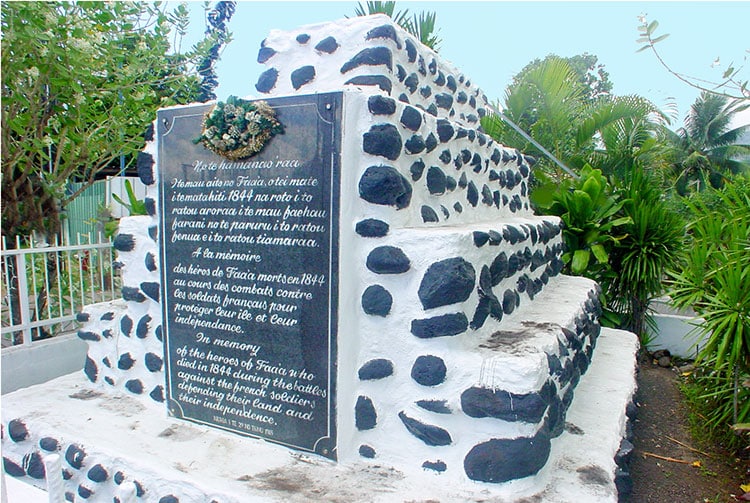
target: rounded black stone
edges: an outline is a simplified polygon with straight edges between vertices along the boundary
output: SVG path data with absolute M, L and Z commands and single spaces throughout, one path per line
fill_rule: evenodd
M 84 366 L 84 372 L 88 379 L 92 382 L 96 382 L 97 377 L 98 373 L 98 369 L 96 364 L 91 358 L 87 356 Z
M 310 65 L 307 65 L 292 71 L 290 78 L 293 86 L 295 90 L 299 89 L 304 85 L 310 82 L 314 79 L 316 74 L 314 66 Z
M 455 92 L 457 89 L 457 85 L 454 76 L 450 75 L 449 74 L 446 78 L 446 87 L 448 87 L 451 91 Z
M 420 95 L 424 98 L 428 98 L 432 93 L 432 89 L 428 86 L 423 86 L 420 90 Z
M 143 394 L 143 386 L 142 382 L 138 379 L 130 379 L 125 384 L 125 388 L 131 392 L 135 394 Z
M 396 109 L 396 103 L 394 99 L 378 95 L 373 95 L 368 98 L 368 110 L 375 115 L 391 115 L 395 113 Z
M 361 66 L 370 66 L 385 65 L 388 69 L 392 70 L 392 53 L 390 49 L 381 46 L 377 47 L 365 48 L 342 66 L 340 71 L 342 74 Z
M 378 274 L 399 274 L 408 271 L 410 267 L 410 260 L 399 247 L 388 246 L 381 246 L 372 250 L 368 256 L 366 261 L 366 265 L 369 270 Z
M 405 149 L 408 154 L 417 154 L 421 152 L 425 149 L 425 143 L 423 139 L 420 135 L 415 134 L 410 137 L 405 143 Z
M 136 161 L 138 175 L 141 181 L 146 185 L 150 185 L 154 184 L 155 178 L 154 180 L 153 167 L 155 162 L 153 157 L 151 154 L 144 152 L 139 152 Z
M 390 360 L 381 358 L 370 360 L 360 367 L 358 374 L 359 380 L 378 380 L 392 375 L 394 370 L 393 364 Z
M 506 315 L 510 315 L 515 310 L 516 306 L 516 291 L 509 289 L 504 292 L 502 301 L 503 311 Z
M 436 127 L 439 140 L 444 143 L 448 141 L 452 138 L 455 133 L 455 131 L 453 127 L 449 121 L 444 119 L 439 119 L 437 122 L 437 127 Z
M 477 188 L 473 181 L 469 181 L 467 188 L 467 200 L 471 206 L 476 207 L 478 203 L 478 196 L 479 196 Z
M 445 164 L 446 164 L 450 163 L 451 159 L 451 153 L 449 149 L 444 149 L 439 156 L 439 159 Z
M 154 254 L 150 252 L 148 252 L 145 257 L 144 262 L 146 267 L 149 271 L 153 272 L 157 270 L 156 260 Z
M 411 165 L 410 170 L 411 176 L 413 181 L 418 181 L 421 177 L 423 173 L 425 166 L 424 162 L 420 159 L 416 161 Z
M 394 26 L 390 24 L 386 24 L 372 29 L 366 34 L 366 40 L 370 40 L 380 38 L 390 39 L 394 41 L 399 49 L 401 49 L 401 45 L 398 39 Z
M 399 209 L 406 208 L 411 201 L 412 190 L 411 185 L 407 179 L 400 173 L 396 169 L 389 166 L 370 166 L 364 173 L 359 180 L 359 196 L 369 203 L 386 205 L 387 206 L 394 206 Z
M 453 208 L 454 206 L 454 210 L 458 213 L 461 213 L 463 209 L 462 204 L 461 206 L 460 202 L 455 202 Z
M 390 160 L 396 160 L 400 155 L 403 144 L 402 139 L 396 127 L 392 124 L 378 124 L 372 126 L 368 132 L 364 133 L 363 138 L 363 150 L 370 154 L 384 157 Z
M 159 342 L 163 342 L 162 337 L 162 326 L 160 325 L 158 325 L 155 329 L 154 333 L 156 338 Z
M 509 267 L 508 266 L 508 260 L 507 256 L 504 252 L 500 252 L 493 261 L 490 266 L 490 271 L 492 279 L 492 285 L 495 286 L 508 276 Z
M 448 191 L 452 191 L 456 189 L 457 185 L 457 181 L 451 176 L 446 176 L 446 188 Z
M 12 419 L 8 424 L 8 434 L 12 441 L 17 443 L 25 440 L 29 437 L 29 433 L 27 428 L 24 422 L 19 419 Z
M 363 237 L 382 237 L 388 234 L 389 226 L 386 222 L 375 219 L 367 219 L 357 222 L 355 229 L 356 233 Z
M 70 444 L 67 449 L 64 456 L 66 461 L 71 467 L 75 469 L 79 469 L 83 466 L 83 462 L 86 456 L 85 450 L 79 446 L 75 444 Z
M 100 318 L 101 321 L 110 321 L 114 319 L 115 313 L 113 312 L 107 312 L 103 314 L 102 314 Z
M 419 83 L 419 79 L 416 73 L 412 73 L 402 82 L 407 89 L 412 95 L 416 91 Z
M 121 320 L 120 325 L 121 333 L 124 335 L 129 337 L 133 326 L 133 320 L 129 316 L 125 315 Z
M 141 290 L 149 297 L 156 302 L 159 302 L 160 285 L 156 282 L 142 282 L 140 285 Z
M 448 431 L 437 426 L 427 424 L 413 418 L 408 417 L 402 410 L 398 415 L 404 425 L 409 432 L 429 446 L 446 446 L 452 444 L 452 439 Z
M 170 494 L 162 497 L 159 499 L 159 503 L 179 503 L 179 498 L 175 496 Z
M 144 363 L 147 369 L 151 372 L 157 372 L 161 370 L 163 365 L 163 361 L 161 357 L 154 353 L 150 352 L 145 355 L 144 359 Z
M 411 370 L 411 376 L 414 381 L 423 386 L 435 386 L 444 382 L 446 377 L 447 369 L 443 359 L 433 355 L 420 355 L 415 361 Z
M 385 288 L 380 285 L 370 285 L 364 292 L 361 299 L 361 304 L 363 309 L 366 314 L 375 315 L 384 317 L 388 315 L 392 306 L 393 299 L 390 293 Z
M 418 72 L 424 76 L 427 74 L 426 69 L 424 58 L 423 56 L 419 55 L 418 58 L 417 64 L 418 68 Z
M 360 395 L 357 400 L 355 407 L 355 424 L 358 430 L 369 430 L 374 428 L 377 423 L 377 414 L 375 408 L 371 399 L 365 396 Z
M 407 38 L 405 41 L 405 46 L 407 53 L 408 61 L 412 63 L 416 62 L 417 54 L 417 50 L 416 46 L 412 40 Z
M 545 433 L 541 432 L 532 438 L 522 437 L 514 439 L 492 439 L 486 442 L 478 444 L 471 449 L 464 460 L 464 470 L 468 477 L 473 480 L 492 483 L 500 483 L 529 476 L 538 472 L 547 461 L 550 451 L 550 439 Z
M 434 116 L 436 116 L 438 115 L 438 111 L 436 106 L 433 102 L 433 104 L 430 104 L 429 106 L 425 111 L 430 114 Z
M 59 451 L 60 445 L 57 439 L 50 437 L 44 437 L 39 441 L 39 445 L 42 450 L 49 452 L 54 452 Z
M 123 299 L 127 301 L 131 301 L 141 303 L 145 301 L 146 297 L 142 294 L 138 288 L 134 287 L 123 286 L 121 289 L 121 294 Z
M 448 219 L 450 217 L 450 213 L 448 209 L 443 205 L 441 205 L 440 208 L 445 218 L 446 219 Z
M 296 40 L 299 44 L 306 44 L 310 39 L 310 35 L 304 33 L 302 34 L 297 35 Z
M 439 218 L 437 214 L 434 209 L 427 205 L 423 205 L 420 210 L 422 221 L 425 223 L 430 223 L 439 222 Z
M 487 232 L 479 231 L 473 231 L 473 241 L 475 246 L 480 247 L 484 246 L 488 242 L 489 238 L 489 234 Z
M 113 247 L 117 250 L 123 252 L 127 252 L 132 251 L 135 247 L 135 239 L 133 235 L 125 233 L 123 233 L 116 236 L 113 242 Z
M 76 319 L 79 323 L 83 323 L 88 322 L 90 318 L 90 314 L 85 312 L 80 312 L 76 314 Z
M 422 122 L 422 116 L 421 112 L 417 109 L 410 106 L 406 106 L 403 110 L 400 121 L 405 127 L 413 131 L 418 131 L 421 126 Z
M 460 104 L 463 104 L 467 102 L 468 98 L 468 97 L 464 91 L 459 91 L 456 97 L 456 101 Z
M 269 60 L 273 56 L 277 53 L 273 48 L 269 47 L 261 47 L 258 53 L 257 60 L 258 63 L 262 64 Z
M 446 400 L 420 400 L 414 403 L 418 406 L 425 410 L 436 413 L 441 414 L 451 414 L 452 412 L 448 405 Z
M 458 186 L 462 188 L 466 188 L 468 184 L 468 179 L 466 175 L 466 173 L 462 173 L 460 177 L 458 182 Z
M 419 338 L 430 338 L 459 335 L 468 329 L 468 320 L 463 312 L 458 312 L 441 315 L 425 319 L 420 319 L 412 320 L 411 325 L 411 333 Z
M 85 341 L 92 341 L 97 342 L 101 340 L 101 336 L 94 332 L 82 330 L 79 330 L 77 333 L 78 338 Z
M 405 93 L 401 93 L 399 96 L 398 100 L 403 103 L 410 103 L 410 101 L 408 97 Z
M 418 291 L 419 298 L 425 310 L 461 302 L 467 300 L 473 291 L 476 275 L 474 268 L 470 263 L 461 257 L 454 257 L 433 263 L 427 269 L 421 281 Z
M 383 75 L 358 75 L 346 81 L 344 85 L 367 86 L 377 86 L 386 93 L 390 94 L 392 90 L 392 83 L 390 79 Z
M 431 152 L 437 147 L 438 143 L 437 139 L 433 133 L 431 132 L 427 137 L 425 140 L 426 149 L 428 153 Z
M 142 316 L 137 325 L 136 330 L 136 336 L 141 339 L 145 338 L 148 334 L 149 325 L 152 320 L 151 315 L 145 314 L 147 315 Z
M 15 462 L 4 456 L 3 457 L 3 465 L 5 473 L 11 476 L 16 477 L 24 477 L 26 474 L 22 467 L 15 463 Z
M 155 242 L 157 241 L 158 233 L 158 227 L 155 225 L 148 227 L 148 233 L 150 238 Z
M 99 483 L 106 481 L 108 479 L 109 475 L 107 471 L 101 464 L 97 464 L 88 471 L 87 476 L 91 481 Z
M 147 214 L 151 216 L 155 216 L 156 214 L 156 201 L 152 198 L 147 196 L 144 200 L 144 204 Z
M 135 361 L 128 351 L 120 356 L 117 367 L 122 370 L 128 370 L 132 368 L 135 363 Z
M 35 479 L 40 480 L 45 479 L 45 468 L 42 456 L 39 452 L 34 452 L 27 454 L 23 457 L 22 464 L 28 476 Z
M 362 457 L 370 459 L 374 458 L 376 454 L 376 451 L 371 446 L 363 444 L 359 448 L 359 453 Z
M 445 173 L 437 166 L 432 166 L 427 170 L 426 180 L 428 189 L 430 194 L 437 195 L 445 193 L 447 186 L 447 178 Z
M 461 157 L 463 163 L 468 163 L 471 161 L 472 157 L 472 153 L 470 150 L 466 149 L 462 149 L 460 153 Z
M 315 50 L 323 53 L 330 54 L 334 52 L 338 49 L 339 45 L 335 38 L 333 36 L 329 36 L 322 40 L 315 46 Z
M 493 198 L 491 189 L 485 184 L 483 184 L 482 190 L 481 195 L 482 193 L 482 201 L 485 205 L 490 206 L 494 205 L 493 204 Z
M 532 423 L 538 423 L 543 418 L 550 399 L 537 392 L 522 394 L 511 393 L 503 390 L 497 390 L 476 387 L 472 387 L 464 391 L 461 395 L 461 406 L 464 413 L 473 418 L 480 418 L 489 417 L 509 421 L 518 421 Z
M 262 73 L 259 77 L 258 81 L 255 85 L 257 91 L 263 93 L 268 93 L 275 87 L 279 74 L 278 70 L 274 68 L 270 68 Z
M 164 389 L 162 385 L 156 385 L 149 394 L 150 398 L 155 401 L 161 403 L 165 401 L 164 393 Z
M 435 471 L 441 473 L 446 471 L 447 467 L 446 463 L 442 461 L 438 460 L 439 461 L 424 461 L 422 465 L 423 468 Z
M 453 103 L 453 98 L 451 94 L 445 93 L 440 93 L 435 95 L 434 99 L 438 107 L 443 109 L 448 110 L 452 107 Z

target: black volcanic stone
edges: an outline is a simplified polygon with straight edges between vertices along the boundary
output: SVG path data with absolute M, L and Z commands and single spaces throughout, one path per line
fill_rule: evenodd
M 483 482 L 500 483 L 529 476 L 538 472 L 544 465 L 549 457 L 551 444 L 548 435 L 541 430 L 533 438 L 521 437 L 514 439 L 492 439 L 473 447 L 464 459 L 464 470 L 470 479 Z
M 490 417 L 507 421 L 519 421 L 531 423 L 538 423 L 543 417 L 550 400 L 544 398 L 541 393 L 516 394 L 501 390 L 494 390 L 485 388 L 473 387 L 464 391 L 461 396 L 461 403 L 462 409 L 468 416 L 476 418 Z
M 461 156 L 463 163 L 467 163 L 471 161 L 472 157 L 472 152 L 467 149 L 462 149 L 461 154 Z
M 296 37 L 296 41 L 300 44 L 306 44 L 310 39 L 310 35 L 308 34 L 300 34 Z
M 504 292 L 503 297 L 502 303 L 503 311 L 506 315 L 510 315 L 515 310 L 517 301 L 516 298 L 517 293 L 513 290 L 509 289 Z
M 131 392 L 135 394 L 143 394 L 143 386 L 142 382 L 138 379 L 130 379 L 125 384 L 125 388 Z
M 97 377 L 98 373 L 98 369 L 96 363 L 92 359 L 87 356 L 84 366 L 84 372 L 88 379 L 92 382 L 96 382 Z
M 101 339 L 100 335 L 94 332 L 82 330 L 78 331 L 77 335 L 81 340 L 88 341 L 92 341 L 96 342 L 101 340 Z
M 156 214 L 156 201 L 152 198 L 147 196 L 144 200 L 144 204 L 147 214 L 151 216 L 155 216 Z
M 438 74 L 437 78 L 434 81 L 437 85 L 442 86 L 444 85 L 446 81 L 444 73 L 441 70 Z
M 363 237 L 382 237 L 388 234 L 389 226 L 386 222 L 375 219 L 367 219 L 357 222 L 355 229 L 356 233 Z
M 360 395 L 357 400 L 355 407 L 355 424 L 358 430 L 369 430 L 374 428 L 377 423 L 377 414 L 375 408 L 371 399 L 365 396 Z
M 363 309 L 366 314 L 375 315 L 384 317 L 388 315 L 392 306 L 393 299 L 390 293 L 385 288 L 380 285 L 370 285 L 364 292 L 361 299 L 361 304 Z
M 121 234 L 118 234 L 113 241 L 113 245 L 116 250 L 123 252 L 127 252 L 132 251 L 135 247 L 135 239 L 133 235 L 125 233 Z
M 418 58 L 417 64 L 418 68 L 418 72 L 422 75 L 425 76 L 427 75 L 425 62 L 423 56 L 419 55 Z
M 494 205 L 493 204 L 493 199 L 492 192 L 489 187 L 485 184 L 483 184 L 482 191 L 482 201 L 485 205 L 490 206 Z
M 383 205 L 394 206 L 400 209 L 407 207 L 411 201 L 412 191 L 411 183 L 394 168 L 389 166 L 380 165 L 368 167 L 360 179 L 359 184 L 359 193 L 361 198 L 371 203 Z
M 485 296 L 481 296 L 478 303 L 471 321 L 469 325 L 472 330 L 476 330 L 482 327 L 484 324 L 491 311 L 491 299 Z
M 466 188 L 468 184 L 468 179 L 466 175 L 466 173 L 462 173 L 460 177 L 458 182 L 458 186 L 462 188 Z
M 444 382 L 446 377 L 447 369 L 443 359 L 433 355 L 420 355 L 415 361 L 411 370 L 411 376 L 414 381 L 423 386 L 435 386 Z
M 370 112 L 376 115 L 391 115 L 395 113 L 396 109 L 396 103 L 394 99 L 378 95 L 373 95 L 368 98 L 368 108 Z
M 435 102 L 439 108 L 443 109 L 448 110 L 452 107 L 453 103 L 453 98 L 450 94 L 444 93 L 440 93 L 435 95 Z
M 438 115 L 438 111 L 436 106 L 433 102 L 433 104 L 430 104 L 429 106 L 425 111 L 430 114 L 434 116 L 436 116 Z
M 499 284 L 502 280 L 509 276 L 509 271 L 508 260 L 507 256 L 505 252 L 501 252 L 493 261 L 490 267 L 490 271 L 492 279 L 492 285 L 495 286 Z
M 463 104 L 467 102 L 468 98 L 465 92 L 463 91 L 459 91 L 456 97 L 456 101 L 460 104 Z
M 14 419 L 8 422 L 8 435 L 12 441 L 16 443 L 21 442 L 25 440 L 29 437 L 29 433 L 27 428 L 24 422 L 19 419 Z
M 120 356 L 118 363 L 118 368 L 122 370 L 128 370 L 132 368 L 135 363 L 135 361 L 128 351 Z
M 460 257 L 454 257 L 433 263 L 427 269 L 421 281 L 418 291 L 419 298 L 425 310 L 465 301 L 469 298 L 474 287 L 476 276 L 475 271 L 471 263 Z
M 450 140 L 454 136 L 455 131 L 449 120 L 442 119 L 438 119 L 436 128 L 438 136 L 440 142 L 444 143 Z
M 91 481 L 99 483 L 106 481 L 108 479 L 109 475 L 107 471 L 101 464 L 97 464 L 88 471 L 87 476 Z
M 431 318 L 411 320 L 411 333 L 419 338 L 430 338 L 459 335 L 468 329 L 468 320 L 463 312 L 440 315 Z
M 154 124 L 150 123 L 146 128 L 143 134 L 143 137 L 144 141 L 149 142 L 153 141 L 154 137 Z
M 481 231 L 474 231 L 473 234 L 473 239 L 475 246 L 480 247 L 484 246 L 484 244 L 486 244 L 489 239 L 489 234 L 485 232 Z
M 149 237 L 155 242 L 157 242 L 158 232 L 158 227 L 154 225 L 155 226 L 150 226 L 148 230 Z
M 440 460 L 436 461 L 424 461 L 422 465 L 423 469 L 429 469 L 441 473 L 446 471 L 447 467 L 446 463 Z
M 123 286 L 121 289 L 121 294 L 123 299 L 127 301 L 131 301 L 140 303 L 145 301 L 146 297 L 140 292 L 138 288 L 132 287 Z
M 457 89 L 457 85 L 454 76 L 450 75 L 449 74 L 446 78 L 446 87 L 448 87 L 451 91 L 455 92 Z
M 54 452 L 59 451 L 60 445 L 57 439 L 50 437 L 44 437 L 39 441 L 39 445 L 42 450 L 49 452 Z
M 392 83 L 390 79 L 382 75 L 358 75 L 346 81 L 344 85 L 367 86 L 377 86 L 386 93 L 390 94 L 392 90 Z
M 45 466 L 41 454 L 38 452 L 33 452 L 23 456 L 22 465 L 25 469 L 27 476 L 39 480 L 45 479 Z
M 428 63 L 428 68 L 431 74 L 434 75 L 436 74 L 437 70 L 437 63 L 435 59 L 436 58 L 431 58 L 429 65 Z
M 141 289 L 145 294 L 156 302 L 159 302 L 159 296 L 160 288 L 159 283 L 155 282 L 143 282 L 140 286 Z
M 159 342 L 163 342 L 162 337 L 162 326 L 160 325 L 158 325 L 155 329 L 154 333 L 156 338 Z
M 422 219 L 424 223 L 439 222 L 439 218 L 437 214 L 434 209 L 427 205 L 423 205 L 420 211 Z
M 446 219 L 448 219 L 450 217 L 450 213 L 448 209 L 443 205 L 440 205 L 440 208 L 445 218 Z
M 359 453 L 362 457 L 370 459 L 374 458 L 376 454 L 376 452 L 371 446 L 362 444 L 359 448 Z
M 406 77 L 406 71 L 402 65 L 398 64 L 396 66 L 396 72 L 399 82 L 403 82 Z
M 331 54 L 338 49 L 339 45 L 334 37 L 330 36 L 322 40 L 315 46 L 315 50 L 324 53 Z
M 412 95 L 417 90 L 419 83 L 419 79 L 416 73 L 411 73 L 403 82 L 404 85 L 409 91 Z
M 405 149 L 408 154 L 417 154 L 421 152 L 425 149 L 425 144 L 423 138 L 419 135 L 416 134 L 411 136 L 405 143 Z
M 400 121 L 405 127 L 411 130 L 416 132 L 421 127 L 422 121 L 422 116 L 421 112 L 417 109 L 410 106 L 406 106 L 403 110 Z
M 452 191 L 456 189 L 457 185 L 457 181 L 451 176 L 446 176 L 446 188 L 448 191 Z
M 79 469 L 83 466 L 83 462 L 86 456 L 85 450 L 79 446 L 75 444 L 70 444 L 65 453 L 64 457 L 66 461 L 71 467 L 75 469 Z
M 431 97 L 432 90 L 429 86 L 423 86 L 420 90 L 420 95 L 424 98 L 428 98 L 430 95 Z
M 90 318 L 90 314 L 85 312 L 80 312 L 76 314 L 76 321 L 83 323 L 87 322 Z
M 149 323 L 153 320 L 149 315 L 144 315 L 140 319 L 136 328 L 136 336 L 141 339 L 145 338 L 148 334 Z
M 445 193 L 447 180 L 445 173 L 437 166 L 432 166 L 427 170 L 426 180 L 428 189 L 430 194 L 437 195 Z
M 157 270 L 156 260 L 154 254 L 150 252 L 148 252 L 145 257 L 144 262 L 146 267 L 149 271 L 153 272 Z
M 450 163 L 451 159 L 451 154 L 450 150 L 446 149 L 444 150 L 443 150 L 439 156 L 439 159 L 445 164 L 446 164 Z
M 370 40 L 380 38 L 390 39 L 397 43 L 397 49 L 401 49 L 401 45 L 398 39 L 395 29 L 393 25 L 387 24 L 371 29 L 366 35 L 366 40 Z
M 128 315 L 124 315 L 120 322 L 120 327 L 121 331 L 124 335 L 129 337 L 133 326 L 133 321 Z
M 478 203 L 478 196 L 479 196 L 477 188 L 473 181 L 470 181 L 467 187 L 467 200 L 471 206 L 476 207 Z
M 408 61 L 413 64 L 417 58 L 417 49 L 413 41 L 407 38 L 405 41 L 405 46 L 407 53 Z
M 451 414 L 452 412 L 450 408 L 447 404 L 447 400 L 420 400 L 414 403 L 418 406 L 425 410 L 436 413 L 441 414 Z
M 171 494 L 170 494 L 160 498 L 158 503 L 179 503 L 179 498 Z
M 255 85 L 257 91 L 263 93 L 268 93 L 275 87 L 279 74 L 278 70 L 274 68 L 270 68 L 262 73 L 259 77 L 257 82 Z
M 153 171 L 154 160 L 151 154 L 144 152 L 138 152 L 136 163 L 137 167 L 137 172 L 140 179 L 145 185 L 151 185 L 155 182 Z
M 420 159 L 420 160 L 416 161 L 411 165 L 410 170 L 411 176 L 413 181 L 418 181 L 421 177 L 423 173 L 425 166 L 424 162 Z
M 453 208 L 454 206 L 454 210 L 458 213 L 461 213 L 463 209 L 462 204 L 461 206 L 460 202 L 455 202 Z
M 427 137 L 425 141 L 426 148 L 428 153 L 431 152 L 437 147 L 438 143 L 437 139 L 431 131 Z
M 350 60 L 342 66 L 340 71 L 342 74 L 364 65 L 370 66 L 385 65 L 388 69 L 392 70 L 392 53 L 390 49 L 381 46 L 381 47 L 366 48 L 361 51 Z
M 158 385 L 154 387 L 154 388 L 149 394 L 150 398 L 155 401 L 159 403 L 163 403 L 165 400 L 164 393 L 164 389 L 162 385 Z
M 403 144 L 402 139 L 396 127 L 391 124 L 378 124 L 372 126 L 368 132 L 364 133 L 363 138 L 363 150 L 367 153 L 384 157 L 390 160 L 395 160 L 399 157 Z
M 462 167 L 463 166 L 463 162 L 459 154 L 454 159 L 453 163 L 455 168 L 459 171 Z
M 257 60 L 258 63 L 262 64 L 269 60 L 273 56 L 277 53 L 273 48 L 267 47 L 261 47 L 258 53 Z
M 8 458 L 3 455 L 3 467 L 5 472 L 9 475 L 15 477 L 25 477 L 26 473 L 23 468 Z
M 393 363 L 389 360 L 380 358 L 382 359 L 374 359 L 367 362 L 359 369 L 358 376 L 360 380 L 378 380 L 393 375 L 394 369 Z
M 432 446 L 446 446 L 452 444 L 452 439 L 449 433 L 445 430 L 436 426 L 423 423 L 415 419 L 408 417 L 402 410 L 398 415 L 404 425 L 410 433 L 422 441 L 427 445 Z
M 500 204 L 501 198 L 500 200 L 501 195 L 499 190 L 497 190 L 493 192 L 493 202 L 495 206 L 499 209 L 500 208 Z
M 147 369 L 151 372 L 158 372 L 162 369 L 163 361 L 161 357 L 154 353 L 150 352 L 145 355 L 144 359 L 144 363 Z
M 409 259 L 400 248 L 389 246 L 381 246 L 372 250 L 369 254 L 366 261 L 366 265 L 369 270 L 378 274 L 399 274 L 408 271 L 410 267 L 410 263 Z
M 308 65 L 299 68 L 291 72 L 291 81 L 295 91 L 299 89 L 304 85 L 312 81 L 315 77 L 316 72 L 314 66 Z

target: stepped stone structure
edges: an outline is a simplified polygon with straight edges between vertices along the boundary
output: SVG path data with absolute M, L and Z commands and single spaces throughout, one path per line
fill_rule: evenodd
M 491 111 L 486 97 L 471 81 L 382 15 L 271 33 L 262 44 L 256 60 L 267 67 L 254 87 L 273 105 L 275 97 L 318 94 L 323 104 L 331 93 L 341 93 L 340 199 L 333 209 L 338 212 L 338 308 L 335 374 L 335 457 L 341 465 L 387 466 L 406 473 L 422 471 L 478 492 L 534 476 L 546 465 L 553 440 L 562 434 L 578 382 L 591 363 L 600 330 L 599 288 L 593 281 L 561 275 L 563 244 L 559 218 L 535 216 L 528 201 L 533 159 L 494 141 L 480 129 L 480 118 Z M 78 336 L 90 344 L 84 372 L 92 384 L 136 396 L 166 409 L 163 300 L 171 291 L 160 268 L 160 190 L 165 190 L 165 180 L 160 179 L 159 123 L 138 163 L 141 179 L 152 188 L 146 203 L 152 216 L 124 218 L 115 242 L 123 277 L 123 301 L 87 307 L 78 319 L 84 324 Z M 38 444 L 19 459 L 7 454 L 4 467 L 10 475 L 43 478 L 40 452 L 63 451 L 67 465 L 64 472 L 71 494 L 96 493 L 97 485 L 128 476 L 113 463 L 86 464 L 85 447 L 34 432 L 21 418 L 6 424 L 3 445 L 32 439 Z M 139 496 L 149 501 L 179 501 L 177 489 L 156 499 L 139 480 Z

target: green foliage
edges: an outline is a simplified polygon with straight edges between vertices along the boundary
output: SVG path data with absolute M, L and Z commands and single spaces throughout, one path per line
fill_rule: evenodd
M 148 214 L 144 200 L 137 199 L 130 180 L 125 179 L 124 184 L 128 198 L 128 202 L 123 201 L 117 194 L 111 194 L 115 201 L 127 208 L 129 212 L 130 216 L 141 215 L 146 215 Z
M 416 38 L 424 45 L 437 52 L 442 41 L 437 35 L 436 22 L 436 16 L 435 12 L 421 12 L 410 17 L 408 10 L 399 11 L 395 11 L 396 1 L 367 1 L 365 4 L 359 3 L 355 11 L 356 16 L 363 16 L 377 14 L 384 14 L 392 18 L 394 22 Z
M 620 315 L 620 326 L 641 336 L 645 335 L 650 301 L 663 294 L 663 282 L 667 269 L 679 263 L 684 242 L 684 221 L 672 211 L 663 199 L 652 177 L 646 175 L 642 169 L 636 168 L 629 172 L 621 188 L 617 191 L 619 199 L 624 202 L 620 214 L 628 220 L 621 228 L 624 236 L 616 241 L 610 254 L 612 268 L 614 273 L 606 279 L 603 287 L 610 302 L 609 307 Z
M 4 234 L 23 235 L 36 231 L 52 236 L 60 230 L 60 210 L 94 181 L 102 170 L 123 156 L 130 160 L 143 146 L 142 134 L 159 107 L 193 101 L 198 92 L 199 82 L 194 64 L 204 58 L 212 42 L 209 38 L 186 53 L 171 52 L 173 38 L 176 42 L 186 27 L 188 12 L 182 4 L 170 13 L 152 4 L 128 2 L 8 2 L 2 4 L 2 223 Z M 66 195 L 66 184 L 71 180 L 83 182 L 79 191 Z
M 687 202 L 695 218 L 689 225 L 691 245 L 687 253 L 687 263 L 685 267 L 671 272 L 672 283 L 670 296 L 678 307 L 692 307 L 701 318 L 700 329 L 707 342 L 699 354 L 700 359 L 713 362 L 717 370 L 727 364 L 730 368 L 738 367 L 742 372 L 750 371 L 750 197 L 749 184 L 728 184 L 725 188 L 715 193 L 722 203 L 720 207 L 713 209 L 698 198 Z
M 605 69 L 603 64 L 598 63 L 598 57 L 592 54 L 585 53 L 569 57 L 561 57 L 554 54 L 550 54 L 543 59 L 535 59 L 524 67 L 513 79 L 513 84 L 523 81 L 525 76 L 528 72 L 541 65 L 545 61 L 559 59 L 565 61 L 577 77 L 577 79 L 582 88 L 586 100 L 593 100 L 611 92 L 613 84 L 609 79 L 609 74 Z
M 566 250 L 562 257 L 567 272 L 574 275 L 584 275 L 601 282 L 609 272 L 609 251 L 622 236 L 615 236 L 615 230 L 630 222 L 630 217 L 616 217 L 625 202 L 617 200 L 612 194 L 609 183 L 599 170 L 584 166 L 579 179 L 575 181 L 566 180 L 561 184 L 549 184 L 534 191 L 534 203 L 547 214 L 559 216 L 564 223 L 563 234 Z

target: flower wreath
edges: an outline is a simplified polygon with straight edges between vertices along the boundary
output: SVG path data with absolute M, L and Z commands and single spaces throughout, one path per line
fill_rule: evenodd
M 229 96 L 226 102 L 218 102 L 204 117 L 201 136 L 195 139 L 194 143 L 201 143 L 208 149 L 231 160 L 240 160 L 251 156 L 261 151 L 265 145 L 273 136 L 284 132 L 283 125 L 276 119 L 275 112 L 265 101 L 253 101 L 244 100 L 234 96 Z

